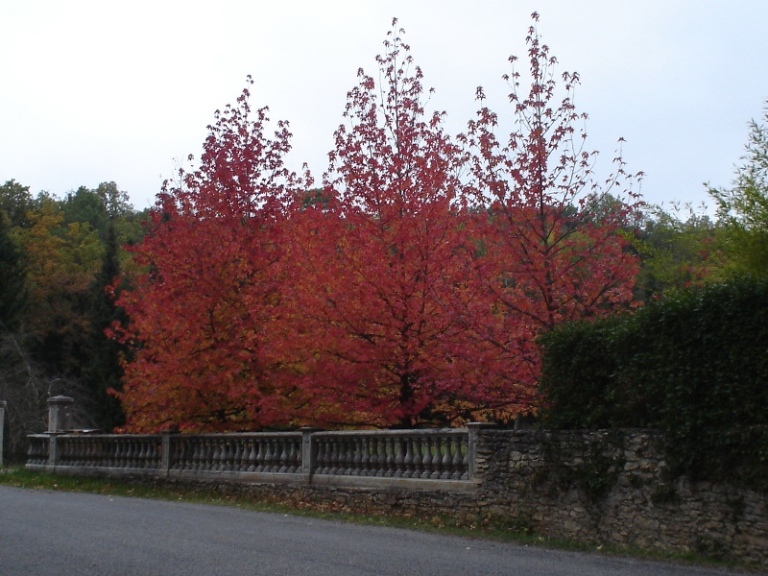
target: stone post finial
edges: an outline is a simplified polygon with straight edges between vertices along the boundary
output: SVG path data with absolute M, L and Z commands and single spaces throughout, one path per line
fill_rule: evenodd
M 48 433 L 55 433 L 73 429 L 73 413 L 74 399 L 66 396 L 55 396 L 48 399 L 49 418 L 48 419 Z

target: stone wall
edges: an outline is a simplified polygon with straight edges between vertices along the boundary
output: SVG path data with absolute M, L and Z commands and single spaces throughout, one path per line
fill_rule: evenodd
M 463 492 L 347 487 L 311 485 L 253 483 L 248 485 L 217 484 L 222 491 L 244 491 L 261 498 L 298 507 L 420 518 L 438 524 L 450 523 L 465 526 L 490 524 L 557 539 L 672 552 L 692 552 L 716 558 L 733 558 L 768 566 L 768 496 L 748 490 L 702 482 L 693 484 L 684 478 L 666 479 L 661 436 L 650 431 L 553 432 L 484 430 L 480 433 L 476 466 L 476 490 Z
M 695 551 L 712 556 L 729 556 L 761 563 L 768 563 L 768 496 L 749 490 L 703 482 L 693 483 L 684 478 L 668 479 L 665 472 L 662 436 L 648 431 L 553 432 L 530 431 L 514 432 L 489 430 L 482 433 L 478 453 L 478 472 L 481 482 L 477 497 L 480 513 L 524 526 L 539 534 L 600 544 L 672 551 Z
M 296 507 L 420 518 L 438 524 L 473 526 L 488 524 L 556 539 L 675 552 L 691 551 L 714 557 L 735 558 L 768 567 L 768 495 L 737 487 L 667 477 L 661 435 L 643 430 L 554 432 L 498 430 L 474 426 L 464 449 L 471 474 L 466 480 L 454 481 L 378 477 L 364 478 L 338 473 L 334 475 L 306 475 L 296 482 L 277 482 L 249 474 L 232 474 L 218 457 L 219 466 L 194 477 L 154 473 L 141 475 L 145 482 L 183 484 L 191 488 L 203 484 L 225 491 L 241 492 Z M 55 466 L 55 473 L 79 473 L 88 466 Z M 110 472 L 118 475 L 135 474 L 137 470 L 111 467 Z M 339 433 L 318 433 L 322 437 Z M 429 447 L 415 452 L 429 453 Z

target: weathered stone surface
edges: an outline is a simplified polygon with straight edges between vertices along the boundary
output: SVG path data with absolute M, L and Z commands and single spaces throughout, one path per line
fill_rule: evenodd
M 473 526 L 493 524 L 509 529 L 536 533 L 546 537 L 577 540 L 590 543 L 683 552 L 692 550 L 700 553 L 737 558 L 768 566 L 768 495 L 736 487 L 666 477 L 662 438 L 656 432 L 640 430 L 547 432 L 477 429 L 471 445 L 475 455 L 470 479 L 452 482 L 423 478 L 344 477 L 337 474 L 314 475 L 296 470 L 294 481 L 279 482 L 228 469 L 226 457 L 219 455 L 217 473 L 146 475 L 141 481 L 183 483 L 191 487 L 202 484 L 224 491 L 242 492 L 297 507 L 421 518 L 434 523 Z M 158 451 L 143 448 L 130 450 L 120 459 L 139 462 L 152 458 L 159 459 Z M 47 455 L 40 440 L 29 462 L 45 462 Z M 82 472 L 87 462 L 71 469 Z M 195 455 L 191 461 L 197 467 L 202 466 Z M 435 450 L 432 461 L 445 452 Z M 298 457 L 300 438 L 294 440 Z

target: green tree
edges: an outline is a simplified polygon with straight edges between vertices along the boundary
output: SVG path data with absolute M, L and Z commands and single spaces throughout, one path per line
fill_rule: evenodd
M 0 212 L 0 332 L 9 331 L 15 331 L 20 326 L 27 301 L 26 278 L 26 271 L 21 250 L 11 234 L 10 221 L 4 212 Z
M 43 195 L 38 201 L 38 208 L 28 213 L 30 224 L 28 228 L 19 230 L 19 239 L 25 253 L 27 265 L 27 284 L 29 292 L 29 309 L 26 321 L 28 332 L 38 343 L 35 356 L 52 370 L 61 373 L 78 374 L 83 358 L 83 342 L 89 328 L 87 313 L 90 307 L 90 293 L 88 288 L 99 269 L 103 254 L 103 246 L 96 232 L 86 223 L 74 222 L 65 226 L 59 204 L 55 199 Z
M 688 205 L 685 210 L 676 205 L 672 211 L 665 211 L 659 206 L 651 206 L 646 210 L 644 222 L 639 226 L 633 245 L 641 257 L 641 269 L 637 281 L 636 291 L 638 298 L 644 301 L 657 298 L 670 291 L 688 288 L 723 279 L 724 270 L 728 261 L 723 251 L 723 227 L 704 212 L 695 210 Z
M 736 176 L 730 188 L 709 188 L 709 194 L 716 202 L 719 218 L 725 229 L 725 248 L 732 261 L 732 267 L 735 272 L 758 277 L 768 276 L 768 101 L 761 121 L 751 120 L 749 124 L 749 135 L 741 165 L 737 167 Z
M 110 394 L 110 390 L 121 391 L 122 368 L 120 362 L 124 346 L 107 336 L 107 332 L 115 322 L 125 322 L 126 318 L 121 308 L 115 306 L 115 299 L 119 293 L 119 288 L 113 284 L 120 273 L 119 247 L 114 226 L 110 225 L 107 231 L 107 240 L 100 270 L 90 285 L 92 301 L 89 315 L 90 329 L 86 345 L 87 359 L 82 372 L 82 377 L 92 393 L 94 420 L 98 427 L 110 432 L 114 427 L 124 425 L 125 419 L 119 399 Z
M 13 227 L 26 227 L 29 223 L 27 218 L 28 212 L 34 207 L 34 202 L 28 186 L 24 186 L 12 179 L 5 182 L 0 188 L 0 212 L 5 213 L 9 221 L 9 225 Z

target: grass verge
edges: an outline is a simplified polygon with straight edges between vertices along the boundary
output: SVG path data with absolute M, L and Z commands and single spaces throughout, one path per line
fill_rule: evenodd
M 187 483 L 179 484 L 167 482 L 59 475 L 30 471 L 21 466 L 0 467 L 0 485 L 29 489 L 66 491 L 193 503 L 209 505 L 230 506 L 262 512 L 298 515 L 336 521 L 423 531 L 476 539 L 478 538 L 553 549 L 595 553 L 654 561 L 680 563 L 760 574 L 764 568 L 730 559 L 713 558 L 694 553 L 673 553 L 604 545 L 596 545 L 570 540 L 555 539 L 536 534 L 526 524 L 488 520 L 471 525 L 457 525 L 454 519 L 444 516 L 421 517 L 375 513 L 304 500 L 287 502 L 272 498 L 252 495 L 241 489 L 229 489 L 233 485 L 221 486 Z

